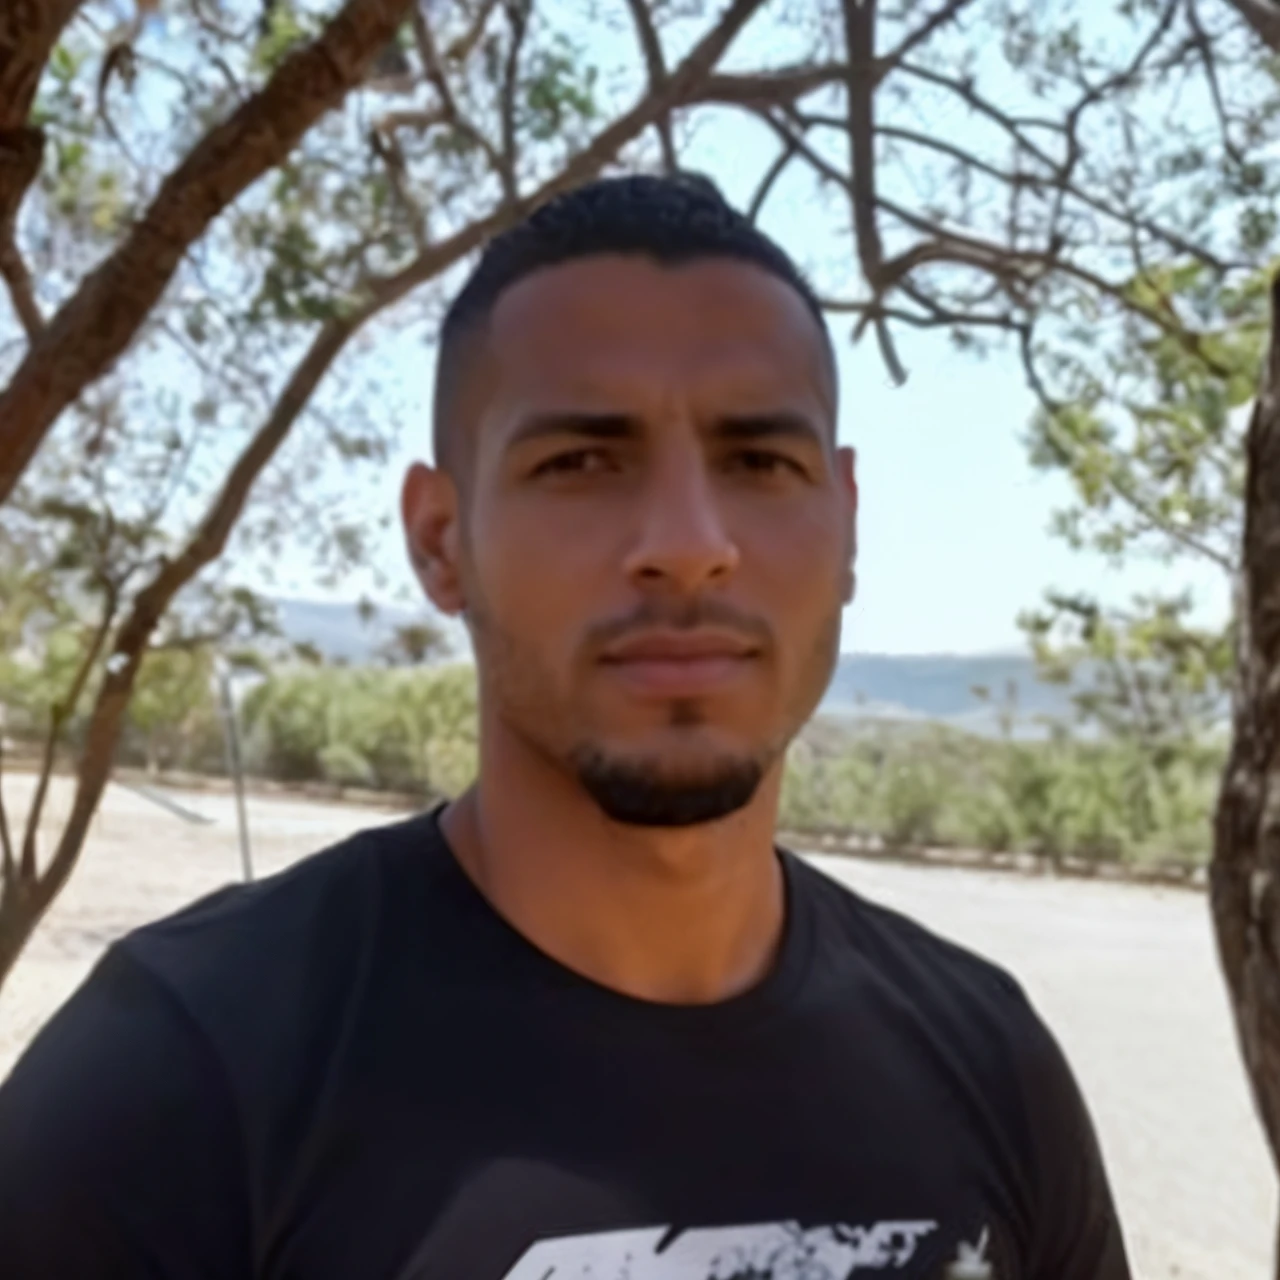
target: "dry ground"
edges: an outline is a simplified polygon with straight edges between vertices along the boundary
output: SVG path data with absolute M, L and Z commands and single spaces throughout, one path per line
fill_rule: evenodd
M 1019 977 L 1067 1049 L 1097 1122 L 1138 1277 L 1149 1280 L 1259 1280 L 1268 1277 L 1277 1206 L 1276 1184 L 1247 1095 L 1217 965 L 1203 895 L 1183 891 L 890 865 L 843 858 L 818 858 L 819 865 L 873 897 L 1007 966 Z M 214 794 L 178 796 L 189 807 L 215 819 L 211 826 L 193 826 L 114 785 L 94 826 L 80 869 L 42 927 L 0 997 L 0 1078 L 44 1019 L 70 992 L 113 937 L 240 876 L 231 798 Z M 355 829 L 383 821 L 378 811 L 294 799 L 250 799 L 256 869 L 267 874 Z M 5 783 L 11 811 L 24 806 L 28 783 L 20 776 Z M 49 818 L 63 813 L 68 793 L 58 787 Z

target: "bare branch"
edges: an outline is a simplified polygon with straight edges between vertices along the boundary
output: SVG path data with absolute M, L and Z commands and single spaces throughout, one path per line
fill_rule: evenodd
M 408 187 L 406 161 L 394 133 L 375 126 L 370 132 L 369 137 L 371 148 L 385 168 L 392 193 L 409 225 L 411 235 L 419 251 L 426 249 L 426 220 L 424 210 Z
M 1003 110 L 977 92 L 972 83 L 966 78 L 951 77 L 921 64 L 902 62 L 899 69 L 905 74 L 949 90 L 974 109 L 1010 134 L 1020 146 L 1050 166 L 1057 165 L 1052 158 L 1027 137 L 1026 130 L 1032 128 L 1060 134 L 1065 131 L 1061 121 L 1046 117 L 1014 115 Z
M 849 75 L 849 67 L 844 63 L 802 64 L 758 74 L 724 73 L 709 76 L 698 87 L 695 95 L 682 101 L 729 105 L 758 110 L 793 104 L 800 98 L 824 88 L 843 83 Z
M 1191 42 L 1197 53 L 1204 70 L 1214 108 L 1225 153 L 1237 165 L 1244 164 L 1244 157 L 1231 136 L 1230 120 L 1223 96 L 1218 74 L 1217 63 L 1211 40 L 1200 19 L 1196 0 L 1186 0 L 1186 10 L 1187 20 L 1192 32 Z
M 182 164 L 164 181 L 146 214 L 136 223 L 116 250 L 86 279 L 31 346 L 7 387 L 0 394 L 0 422 L 4 422 L 6 447 L 0 455 L 0 503 L 7 499 L 54 420 L 90 383 L 107 371 L 128 345 L 162 293 L 191 244 L 200 237 L 216 216 L 254 181 L 282 161 L 302 135 L 361 81 L 374 58 L 393 36 L 410 0 L 349 0 L 319 38 L 286 58 L 266 85 L 198 143 Z
M 660 40 L 650 14 L 647 0 L 627 0 L 645 63 L 650 91 L 660 90 L 666 76 L 665 60 Z M 659 119 L 656 126 L 660 141 L 665 171 L 672 173 L 678 168 L 670 112 Z
M 1066 186 L 1072 179 L 1083 152 L 1079 136 L 1079 129 L 1084 113 L 1118 89 L 1126 88 L 1134 82 L 1145 63 L 1149 60 L 1172 24 L 1181 0 L 1167 0 L 1158 20 L 1127 65 L 1095 84 L 1085 84 L 1083 95 L 1066 114 L 1063 128 L 1067 149 L 1066 156 L 1060 168 L 1062 180 L 1049 218 L 1050 226 L 1058 226 L 1066 195 Z
M 1280 8 L 1265 0 L 1225 0 L 1244 20 L 1265 45 L 1274 51 L 1280 52 Z
M 35 3 L 5 3 L 0 6 L 0 228 L 11 227 L 24 196 L 39 167 L 44 144 L 44 133 L 27 123 L 41 75 L 60 34 L 79 7 L 81 0 L 41 0 Z
M 524 42 L 528 32 L 532 0 L 503 0 L 510 28 L 510 34 L 500 93 L 499 114 L 501 129 L 501 157 L 498 169 L 507 202 L 514 202 L 517 196 L 516 162 L 518 143 L 515 105 L 519 86 L 520 68 Z
M 823 297 L 820 301 L 824 310 L 837 314 L 852 314 L 862 317 L 878 311 L 888 320 L 900 321 L 918 328 L 961 327 L 989 328 L 1017 332 L 1022 324 L 1012 313 L 986 313 L 974 311 L 960 311 L 944 307 L 916 291 L 904 289 L 924 307 L 920 312 L 876 303 L 870 300 L 851 300 Z
M 1053 245 L 1041 250 L 1017 250 L 951 230 L 881 197 L 880 207 L 914 229 L 931 237 L 885 264 L 886 274 L 900 276 L 926 262 L 947 262 L 975 267 L 1005 279 L 1038 279 L 1052 271 L 1077 280 L 1102 295 L 1112 298 L 1128 311 L 1141 316 L 1178 341 L 1184 350 L 1202 360 L 1207 368 L 1222 378 L 1230 377 L 1230 371 L 1211 356 L 1204 345 L 1204 335 L 1185 325 L 1168 299 L 1162 309 L 1137 302 L 1122 285 L 1110 281 L 1074 261 L 1063 257 Z
M 904 65 L 908 54 L 938 29 L 955 18 L 971 0 L 951 0 L 940 11 L 929 18 L 888 55 L 877 58 L 869 51 L 866 62 L 855 69 L 843 62 L 803 63 L 757 73 L 723 73 L 709 76 L 696 95 L 695 101 L 737 106 L 754 110 L 793 105 L 801 98 L 824 88 L 847 83 L 854 72 L 872 90 L 876 89 L 891 72 Z
M 11 227 L 0 228 L 0 274 L 7 284 L 13 308 L 30 340 L 35 341 L 43 331 L 45 322 L 35 297 L 33 283 L 25 262 L 17 247 Z
M 414 112 L 396 113 L 383 118 L 380 127 L 393 129 L 407 124 L 421 132 L 435 124 L 440 117 L 480 147 L 490 165 L 498 175 L 509 198 L 514 185 L 514 175 L 506 161 L 484 132 L 461 111 L 451 87 L 446 70 L 441 60 L 429 19 L 418 1 L 414 0 L 411 16 L 414 35 L 427 77 L 439 99 L 439 112 Z
M 860 267 L 876 301 L 883 295 L 883 247 L 878 228 L 875 167 L 874 87 L 872 77 L 862 69 L 871 67 L 874 59 L 876 0 L 842 0 L 849 68 L 846 94 L 851 170 L 852 221 Z M 893 381 L 900 386 L 907 376 L 898 356 L 883 312 L 868 312 L 885 363 Z
M 471 54 L 482 37 L 489 20 L 497 6 L 499 0 L 482 0 L 473 19 L 471 26 L 444 51 L 446 59 L 452 62 L 464 62 Z
M 882 59 L 882 63 L 886 68 L 900 65 L 909 56 L 911 52 L 929 40 L 939 29 L 955 20 L 973 0 L 949 0 L 946 4 L 909 33 L 893 50 Z
M 102 618 L 94 631 L 66 696 L 53 707 L 36 789 L 27 818 L 21 855 L 20 876 L 26 882 L 37 880 L 37 857 L 38 829 L 54 766 L 58 742 L 66 722 L 73 714 L 103 647 L 113 621 L 117 605 L 117 594 L 108 583 Z
M 951 157 L 962 164 L 1011 187 L 1025 187 L 1042 191 L 1052 189 L 1065 191 L 1073 199 L 1104 216 L 1133 230 L 1142 231 L 1175 251 L 1196 259 L 1218 273 L 1226 273 L 1235 264 L 1227 262 L 1172 230 L 1129 210 L 1115 207 L 1071 182 L 1059 170 L 1043 175 L 1025 172 L 1003 170 L 941 137 L 895 126 L 879 125 L 876 132 L 879 136 L 910 143 Z M 805 115 L 804 121 L 844 128 L 843 124 L 830 117 Z
M 753 195 L 746 212 L 747 218 L 753 222 L 757 220 L 769 195 L 786 168 L 794 159 L 798 151 L 788 138 L 783 143 L 778 155 L 763 176 Z

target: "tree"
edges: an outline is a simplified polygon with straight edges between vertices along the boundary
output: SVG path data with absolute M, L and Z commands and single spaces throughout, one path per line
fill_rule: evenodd
M 1047 671 L 1065 678 L 1083 663 L 1092 671 L 1079 700 L 1084 715 L 1141 745 L 1146 762 L 1167 771 L 1229 713 L 1230 744 L 1212 831 L 1211 898 L 1216 936 L 1247 1073 L 1273 1157 L 1280 1162 L 1280 900 L 1274 887 L 1280 868 L 1280 832 L 1275 817 L 1280 789 L 1280 426 L 1275 398 L 1280 356 L 1274 264 L 1276 227 L 1268 144 L 1274 140 L 1275 94 L 1268 91 L 1253 114 L 1233 110 L 1223 95 L 1219 57 L 1227 44 L 1198 26 L 1193 31 L 1207 73 L 1226 164 L 1213 175 L 1238 197 L 1236 267 L 1228 273 L 1182 255 L 1142 263 L 1124 289 L 1139 305 L 1120 321 L 1117 344 L 1100 350 L 1096 327 L 1069 328 L 1029 360 L 1029 377 L 1043 404 L 1031 433 L 1033 460 L 1068 474 L 1078 501 L 1057 522 L 1061 535 L 1119 558 L 1147 553 L 1166 560 L 1191 558 L 1219 571 L 1234 590 L 1233 622 L 1220 630 L 1189 625 L 1189 598 L 1157 594 L 1136 600 L 1131 609 L 1104 608 L 1090 597 L 1050 596 L 1049 607 L 1025 619 Z M 1232 3 L 1268 49 L 1235 45 L 1273 77 L 1280 44 L 1280 8 L 1260 0 Z M 1205 152 L 1195 145 L 1167 156 L 1166 168 L 1204 165 Z M 1186 318 L 1173 327 L 1152 326 L 1145 313 L 1153 309 Z M 1196 204 L 1212 216 L 1213 196 L 1206 190 Z M 1047 364 L 1057 390 L 1040 375 Z
M 390 665 L 423 665 L 445 656 L 449 650 L 448 640 L 441 628 L 431 623 L 410 623 L 397 625 L 391 636 L 381 647 L 380 656 Z

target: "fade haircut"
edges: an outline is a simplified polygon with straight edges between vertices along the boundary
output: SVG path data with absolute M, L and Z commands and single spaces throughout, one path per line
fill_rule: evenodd
M 819 325 L 834 377 L 835 361 L 822 308 L 810 285 L 787 253 L 726 201 L 712 181 L 695 173 L 666 176 L 636 175 L 599 179 L 558 196 L 489 242 L 474 270 L 446 313 L 439 340 L 433 412 L 433 448 L 436 465 L 458 475 L 465 452 L 460 446 L 455 418 L 456 392 L 468 362 L 466 343 L 482 330 L 499 298 L 514 284 L 539 270 L 594 255 L 626 254 L 646 257 L 660 264 L 673 266 L 704 258 L 728 258 L 755 265 L 786 283 L 801 297 Z

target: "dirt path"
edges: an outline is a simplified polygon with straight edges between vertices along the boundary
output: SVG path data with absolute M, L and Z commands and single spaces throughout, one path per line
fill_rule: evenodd
M 1277 1210 L 1275 1182 L 1246 1091 L 1218 970 L 1203 896 L 1180 891 L 819 858 L 817 863 L 873 898 L 910 913 L 928 926 L 1002 963 L 1018 976 L 1066 1048 L 1094 1113 L 1138 1275 L 1142 1280 L 1265 1280 Z M 0 997 L 0 1077 L 48 1014 L 69 994 L 113 937 L 240 876 L 231 798 L 213 794 L 177 795 L 186 806 L 216 820 L 209 826 L 193 826 L 125 790 L 111 788 L 80 867 Z M 367 809 L 272 798 L 250 801 L 258 874 L 271 872 L 383 816 Z M 5 784 L 11 809 L 24 807 L 24 783 L 19 777 Z M 60 786 L 54 793 L 50 819 L 64 811 L 68 793 Z

